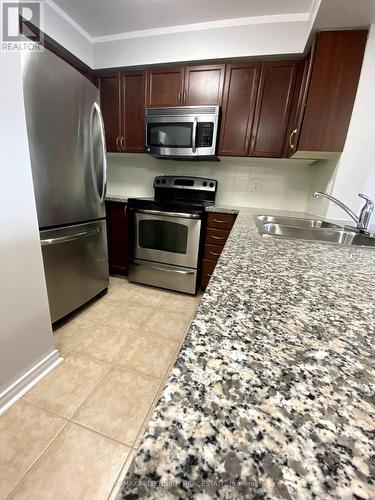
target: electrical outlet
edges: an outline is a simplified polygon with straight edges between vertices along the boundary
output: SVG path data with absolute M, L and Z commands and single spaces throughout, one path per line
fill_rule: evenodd
M 261 180 L 257 178 L 253 178 L 252 180 L 251 187 L 251 192 L 259 192 L 261 189 Z

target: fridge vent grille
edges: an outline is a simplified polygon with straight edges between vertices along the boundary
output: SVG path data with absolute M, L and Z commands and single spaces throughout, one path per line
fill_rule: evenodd
M 219 111 L 219 106 L 187 106 L 185 107 L 176 107 L 154 108 L 146 108 L 145 113 L 145 117 L 166 116 L 176 116 L 199 115 L 204 114 L 217 115 Z

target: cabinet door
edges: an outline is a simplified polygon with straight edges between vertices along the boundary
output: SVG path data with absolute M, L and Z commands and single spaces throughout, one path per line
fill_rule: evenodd
M 100 105 L 104 121 L 106 142 L 106 147 L 108 152 L 118 152 L 120 147 L 120 92 L 119 73 L 109 75 L 104 75 L 99 78 L 100 100 Z
M 250 151 L 250 156 L 269 157 L 281 157 L 283 152 L 285 136 L 287 130 L 290 108 L 293 95 L 297 65 L 297 61 L 273 61 L 262 63 L 261 73 L 251 142 Z
M 184 105 L 221 105 L 225 70 L 225 64 L 221 65 L 187 66 L 185 69 Z
M 144 152 L 145 141 L 144 138 L 144 119 L 145 97 L 145 71 L 127 72 L 121 74 L 122 118 L 121 150 L 124 152 Z
M 296 146 L 298 143 L 306 101 L 308 87 L 311 75 L 312 65 L 315 51 L 313 46 L 307 58 L 298 62 L 297 67 L 296 80 L 294 94 L 292 100 L 291 108 L 285 141 L 284 152 L 283 157 L 290 157 L 295 151 Z
M 219 142 L 219 155 L 242 156 L 248 156 L 251 130 L 253 122 L 258 84 L 259 85 L 260 63 L 245 63 L 241 64 L 227 64 L 224 92 L 220 139 Z
M 126 204 L 118 202 L 106 201 L 107 230 L 108 252 L 110 272 L 121 274 L 127 274 L 128 270 L 128 245 L 128 217 L 125 208 Z
M 327 152 L 340 153 L 343 149 L 350 120 L 360 74 L 367 37 L 367 30 L 349 30 L 347 31 L 330 31 L 322 32 L 317 35 L 316 51 L 313 63 L 298 145 L 299 152 L 306 152 L 306 155 L 299 153 L 300 156 L 314 155 L 319 158 L 319 152 Z
M 174 68 L 152 69 L 147 71 L 147 86 L 146 105 L 151 107 L 168 106 L 179 106 L 182 102 L 183 83 L 184 73 L 184 67 L 176 67 Z

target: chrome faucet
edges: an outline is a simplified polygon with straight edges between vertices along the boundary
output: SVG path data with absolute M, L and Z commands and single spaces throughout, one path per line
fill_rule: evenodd
M 358 230 L 363 233 L 369 234 L 369 227 L 371 219 L 375 206 L 374 202 L 369 198 L 363 194 L 358 194 L 359 197 L 365 200 L 365 204 L 361 211 L 359 217 L 348 207 L 338 199 L 326 193 L 322 192 L 314 192 L 313 195 L 314 198 L 324 197 L 333 202 L 345 211 L 354 221 Z

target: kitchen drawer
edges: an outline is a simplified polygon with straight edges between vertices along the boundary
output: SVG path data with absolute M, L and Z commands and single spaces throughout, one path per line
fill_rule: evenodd
M 224 246 L 228 237 L 231 231 L 227 230 L 212 228 L 208 227 L 206 233 L 206 239 L 205 243 L 217 246 Z
M 216 266 L 216 261 L 206 260 L 208 259 L 203 259 L 202 262 L 202 274 L 201 285 L 204 289 L 206 287 L 209 281 Z
M 237 216 L 233 214 L 215 213 L 208 213 L 207 227 L 212 228 L 223 229 L 230 230 L 232 227 L 235 221 L 236 217 Z
M 221 246 L 206 244 L 204 248 L 204 254 L 203 258 L 208 260 L 217 261 L 223 249 L 223 247 Z

